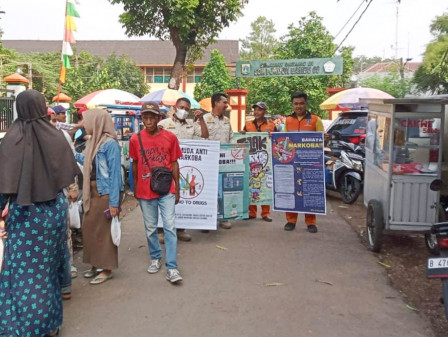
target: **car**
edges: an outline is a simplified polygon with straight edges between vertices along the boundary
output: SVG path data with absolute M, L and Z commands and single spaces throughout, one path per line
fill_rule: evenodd
M 331 123 L 326 132 L 326 137 L 329 141 L 327 146 L 331 148 L 339 148 L 338 141 L 343 141 L 358 145 L 362 145 L 365 143 L 366 131 L 368 116 L 368 110 L 350 110 L 352 111 L 341 112 L 337 118 Z

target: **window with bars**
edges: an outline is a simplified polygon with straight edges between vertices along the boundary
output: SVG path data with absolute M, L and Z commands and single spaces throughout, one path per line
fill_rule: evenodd
M 155 67 L 147 67 L 146 70 L 146 83 L 169 83 L 170 79 L 171 71 L 172 68 Z M 203 72 L 203 68 L 197 68 L 187 73 L 187 83 L 199 83 Z

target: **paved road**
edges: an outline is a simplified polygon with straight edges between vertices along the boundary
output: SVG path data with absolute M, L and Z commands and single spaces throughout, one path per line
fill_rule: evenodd
M 285 222 L 283 213 L 273 213 L 274 222 L 268 223 L 258 220 L 234 222 L 234 228 L 210 233 L 193 232 L 193 241 L 189 243 L 180 242 L 177 258 L 184 281 L 181 286 L 173 286 L 166 281 L 164 267 L 158 274 L 150 275 L 146 271 L 149 261 L 141 214 L 138 208 L 127 215 L 123 221 L 123 235 L 120 250 L 120 267 L 115 273 L 114 279 L 100 286 L 91 286 L 81 276 L 74 280 L 72 300 L 65 302 L 64 323 L 62 333 L 63 337 L 142 336 L 227 336 L 270 337 L 309 336 L 326 337 L 433 336 L 428 323 L 417 314 L 408 309 L 401 295 L 388 284 L 387 276 L 372 254 L 362 245 L 354 232 L 333 210 L 330 203 L 328 216 L 318 217 L 319 234 L 308 234 L 302 221 L 293 233 L 282 230 Z M 81 270 L 87 269 L 78 253 L 75 264 Z

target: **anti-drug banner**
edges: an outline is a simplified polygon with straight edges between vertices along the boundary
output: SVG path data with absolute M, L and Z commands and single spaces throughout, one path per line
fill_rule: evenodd
M 249 203 L 255 205 L 272 205 L 272 173 L 271 150 L 271 142 L 267 132 L 249 132 L 244 134 L 234 133 L 234 139 L 237 144 L 246 144 L 249 151 Z
M 218 173 L 219 169 L 220 143 L 218 141 L 196 140 L 178 140 L 183 154 L 183 157 L 178 160 L 180 172 L 180 200 L 175 209 L 176 216 L 175 221 L 176 228 L 216 230 L 217 216 Z M 159 216 L 159 228 L 162 222 Z
M 277 132 L 272 134 L 272 151 L 273 171 L 274 193 L 274 210 L 288 212 L 316 214 L 326 214 L 326 202 L 324 168 L 324 157 L 323 132 Z
M 219 157 L 219 171 L 218 194 L 218 220 L 224 220 L 243 219 L 248 218 L 249 192 L 248 191 L 249 180 L 248 167 L 249 162 L 248 153 L 248 147 L 244 144 L 221 144 L 221 151 Z

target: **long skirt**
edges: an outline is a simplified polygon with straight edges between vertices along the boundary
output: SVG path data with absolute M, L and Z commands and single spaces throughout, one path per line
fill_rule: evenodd
M 91 195 L 89 212 L 85 213 L 82 225 L 83 247 L 83 262 L 91 265 L 97 268 L 113 270 L 118 268 L 118 249 L 113 243 L 111 233 L 111 219 L 107 219 L 104 213 L 109 207 L 109 196 L 107 195 L 100 196 L 98 193 L 96 181 L 91 181 L 90 190 Z
M 69 257 L 67 242 L 67 214 L 68 210 L 67 199 L 61 191 L 55 200 L 42 203 L 36 203 L 29 206 L 20 206 L 11 201 L 10 210 L 6 220 L 6 229 L 8 236 L 5 242 L 3 265 L 0 275 L 0 336 L 40 337 L 57 329 L 62 323 L 62 312 L 61 283 L 67 266 L 66 262 Z M 0 194 L 0 209 L 4 208 L 6 201 L 4 196 Z

